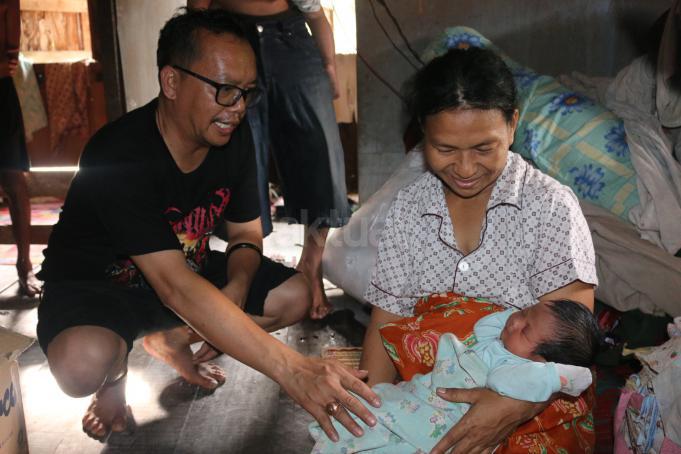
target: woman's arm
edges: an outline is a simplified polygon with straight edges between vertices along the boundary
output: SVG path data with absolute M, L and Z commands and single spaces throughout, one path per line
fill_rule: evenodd
M 372 386 L 378 383 L 393 383 L 398 373 L 384 348 L 379 331 L 379 329 L 383 324 L 396 321 L 402 317 L 390 313 L 377 307 L 373 307 L 371 319 L 365 335 L 363 346 L 363 351 L 360 363 L 360 370 L 368 370 L 368 376 L 367 385 Z
M 567 299 L 582 303 L 593 312 L 594 310 L 594 285 L 585 283 L 581 281 L 577 280 L 565 286 L 544 295 L 539 298 L 540 301 L 548 301 L 562 299 Z
M 570 190 L 552 191 L 542 205 L 534 239 L 532 265 L 528 284 L 534 295 L 541 295 L 538 300 L 543 301 L 562 299 L 569 299 L 582 303 L 593 312 L 594 308 L 594 285 L 598 282 L 595 264 L 596 260 L 590 230 L 576 197 Z M 564 222 L 555 221 L 561 219 L 568 220 Z

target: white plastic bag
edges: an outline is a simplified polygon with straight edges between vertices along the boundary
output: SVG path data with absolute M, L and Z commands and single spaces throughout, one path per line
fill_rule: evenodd
M 324 277 L 359 301 L 364 302 L 363 296 L 368 286 L 375 263 L 378 244 L 388 210 L 399 190 L 415 181 L 425 170 L 423 156 L 420 148 L 416 147 L 406 154 L 404 161 L 377 192 L 371 196 L 351 218 L 348 224 L 334 231 L 328 238 L 323 257 Z

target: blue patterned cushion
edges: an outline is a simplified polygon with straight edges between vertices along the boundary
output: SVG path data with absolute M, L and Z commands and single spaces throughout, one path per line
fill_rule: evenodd
M 448 29 L 425 50 L 423 57 L 426 62 L 452 48 L 482 47 L 492 49 L 503 58 L 512 71 L 518 90 L 520 118 L 512 149 L 534 163 L 536 167 L 572 188 L 578 196 L 606 209 L 627 221 L 630 209 L 639 204 L 636 176 L 631 160 L 622 121 L 609 111 L 583 95 L 570 91 L 552 77 L 538 74 L 512 60 L 486 38 L 473 29 L 465 27 L 453 27 Z

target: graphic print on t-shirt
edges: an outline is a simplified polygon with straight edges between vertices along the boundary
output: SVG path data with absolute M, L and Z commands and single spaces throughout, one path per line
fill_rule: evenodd
M 164 214 L 180 243 L 188 265 L 195 272 L 200 272 L 205 263 L 209 250 L 209 239 L 219 221 L 223 218 L 224 212 L 230 200 L 231 193 L 228 188 L 220 188 L 203 200 L 201 204 L 190 211 L 186 215 L 179 209 L 175 207 L 170 207 L 165 210 Z M 107 271 L 108 277 L 117 283 L 133 287 L 150 287 L 131 259 L 127 258 L 114 262 Z

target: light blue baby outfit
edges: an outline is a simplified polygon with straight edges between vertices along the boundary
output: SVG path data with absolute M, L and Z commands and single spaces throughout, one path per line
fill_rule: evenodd
M 554 363 L 534 362 L 517 356 L 505 349 L 500 339 L 500 334 L 513 310 L 508 310 L 488 315 L 477 322 L 473 330 L 478 341 L 473 347 L 467 347 L 452 334 L 444 334 L 440 337 L 434 370 L 426 375 L 417 374 L 410 381 L 397 384 L 377 384 L 372 389 L 382 398 L 381 408 L 373 408 L 363 400 L 359 398 L 376 416 L 378 423 L 372 428 L 355 418 L 366 433 L 357 439 L 334 419 L 334 426 L 338 432 L 340 440 L 335 443 L 328 439 L 317 423 L 310 424 L 309 430 L 316 442 L 312 454 L 348 454 L 358 452 L 393 454 L 427 453 L 464 414 L 469 408 L 468 404 L 447 402 L 436 395 L 437 388 L 470 388 L 487 387 L 503 395 L 526 401 L 540 402 L 548 400 L 552 394 L 561 388 L 560 378 Z

